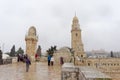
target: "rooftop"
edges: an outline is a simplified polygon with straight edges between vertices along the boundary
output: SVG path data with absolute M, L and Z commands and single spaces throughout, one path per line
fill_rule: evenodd
M 91 67 L 87 66 L 84 66 L 79 68 L 80 70 L 80 72 L 82 72 L 86 78 L 110 78 L 110 77 L 103 73 Z

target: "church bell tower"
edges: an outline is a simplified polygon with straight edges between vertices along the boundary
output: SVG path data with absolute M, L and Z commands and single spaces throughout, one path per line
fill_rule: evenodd
M 79 21 L 76 15 L 75 15 L 73 19 L 72 24 L 71 37 L 71 46 L 74 51 L 74 55 L 75 57 L 84 58 L 86 57 L 86 54 L 85 54 L 83 45 L 81 35 L 81 31 L 79 23 Z

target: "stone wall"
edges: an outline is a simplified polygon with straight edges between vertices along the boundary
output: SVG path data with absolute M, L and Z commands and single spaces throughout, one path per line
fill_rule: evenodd
M 79 80 L 79 68 L 75 67 L 73 63 L 64 63 L 64 65 L 62 67 L 61 76 L 61 80 Z
M 119 78 L 120 72 L 120 58 L 87 58 L 86 61 L 86 66 L 90 66 L 95 68 L 108 75 L 112 77 L 113 80 L 119 80 L 120 80 L 120 76 Z M 118 79 L 116 79 L 116 78 L 117 78 Z
M 12 64 L 12 58 L 10 59 L 3 59 L 3 64 Z
M 74 66 L 74 64 L 72 63 L 64 63 L 64 65 L 62 67 L 61 76 L 61 80 L 100 80 L 98 79 L 102 80 L 100 79 L 104 80 L 102 79 L 108 80 L 112 80 L 111 77 L 110 77 L 103 73 L 92 67 L 85 66 L 79 67 L 81 66 Z

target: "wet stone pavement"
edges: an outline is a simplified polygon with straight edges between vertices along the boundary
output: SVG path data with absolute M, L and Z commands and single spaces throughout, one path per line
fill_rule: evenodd
M 17 63 L 5 65 L 0 65 L 0 80 L 61 80 L 61 67 L 59 66 L 47 66 L 47 63 L 39 62 L 33 62 L 30 66 L 29 72 L 26 72 L 26 67 L 25 63 L 19 62 L 21 63 Z

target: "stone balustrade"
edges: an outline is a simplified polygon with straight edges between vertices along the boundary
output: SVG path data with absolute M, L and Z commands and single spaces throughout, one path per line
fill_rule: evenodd
M 86 66 L 74 66 L 74 64 L 72 63 L 64 63 L 62 67 L 61 76 L 61 80 L 112 80 L 111 77 L 110 77 L 103 73 L 99 71 L 92 67 Z
M 64 63 L 62 67 L 61 76 L 61 80 L 79 80 L 79 68 L 75 67 L 73 63 Z

